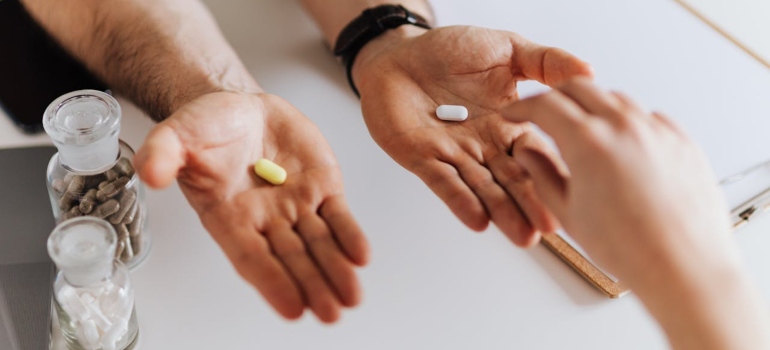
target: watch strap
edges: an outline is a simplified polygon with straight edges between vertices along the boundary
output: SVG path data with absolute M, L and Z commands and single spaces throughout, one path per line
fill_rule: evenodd
M 410 11 L 401 5 L 382 5 L 364 10 L 361 15 L 349 23 L 341 32 L 336 41 L 334 48 L 334 55 L 339 57 L 346 69 L 347 78 L 350 85 L 355 94 L 360 97 L 359 93 L 352 79 L 352 66 L 357 55 L 366 44 L 388 30 L 397 28 L 403 25 L 412 25 L 427 29 L 432 29 L 427 20 L 423 17 Z

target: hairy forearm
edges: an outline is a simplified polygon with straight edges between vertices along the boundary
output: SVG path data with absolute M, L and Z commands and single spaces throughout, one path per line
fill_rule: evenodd
M 434 22 L 432 10 L 427 0 L 336 0 L 332 1 L 324 0 L 301 0 L 302 3 L 307 12 L 312 16 L 322 31 L 326 42 L 333 46 L 339 34 L 347 24 L 360 15 L 365 9 L 385 4 L 398 4 L 402 5 L 410 11 L 418 14 L 427 19 L 430 23 Z
M 208 11 L 200 2 L 193 0 L 120 0 L 113 1 L 93 0 L 23 0 L 24 5 L 37 21 L 66 49 L 106 82 L 111 88 L 127 96 L 144 109 L 156 120 L 163 120 L 185 103 L 205 93 L 224 90 L 239 91 L 259 91 L 259 87 L 249 74 L 221 33 Z

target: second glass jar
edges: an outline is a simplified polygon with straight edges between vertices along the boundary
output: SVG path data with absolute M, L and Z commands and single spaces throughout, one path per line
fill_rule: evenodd
M 120 124 L 120 108 L 116 100 L 109 95 L 98 91 L 84 90 L 65 95 L 54 101 L 48 108 L 44 117 L 44 125 L 59 151 L 50 161 L 47 172 L 47 182 L 54 216 L 57 223 L 81 216 L 92 216 L 106 220 L 113 226 L 118 235 L 115 257 L 131 268 L 135 267 L 145 259 L 149 252 L 151 243 L 147 222 L 147 210 L 144 198 L 144 189 L 132 163 L 134 152 L 128 145 L 118 139 Z

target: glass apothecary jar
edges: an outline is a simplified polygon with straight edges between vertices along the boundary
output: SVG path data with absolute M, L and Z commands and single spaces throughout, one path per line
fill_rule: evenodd
M 48 248 L 49 254 L 59 270 L 54 283 L 54 305 L 65 342 L 69 350 L 130 350 L 136 346 L 138 339 L 138 326 L 134 303 L 134 294 L 128 271 L 124 264 L 114 258 L 114 252 L 118 244 L 118 238 L 112 224 L 101 219 L 86 216 L 67 220 L 57 226 L 48 239 Z
M 44 128 L 53 141 L 58 150 L 49 163 L 47 171 L 48 188 L 54 216 L 57 223 L 81 216 L 89 216 L 107 220 L 118 234 L 115 257 L 133 269 L 146 258 L 150 251 L 151 243 L 147 222 L 147 210 L 144 198 L 144 188 L 132 164 L 134 152 L 127 144 L 119 140 L 121 110 L 117 101 L 111 96 L 103 92 L 92 90 L 80 90 L 63 95 L 50 104 L 43 117 Z

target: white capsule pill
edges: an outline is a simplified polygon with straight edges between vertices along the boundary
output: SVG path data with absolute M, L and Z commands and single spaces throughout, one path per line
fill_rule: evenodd
M 82 321 L 90 318 L 90 313 L 77 294 L 76 290 L 70 286 L 66 286 L 61 289 L 57 295 L 57 298 L 61 306 L 66 313 L 77 320 Z
M 106 331 L 103 335 L 100 340 L 100 346 L 105 350 L 111 349 L 115 349 L 117 341 L 121 339 L 128 331 L 128 320 L 121 318 L 116 320 L 115 321 L 111 328 Z
M 100 336 L 96 325 L 93 320 L 86 320 L 80 324 L 80 328 L 81 326 L 83 331 L 82 335 L 83 339 L 79 339 L 82 345 L 85 349 L 92 350 L 99 348 L 99 342 Z
M 454 105 L 440 105 L 436 110 L 436 114 L 439 119 L 447 121 L 463 121 L 467 119 L 468 115 L 468 110 L 464 106 Z
M 100 306 L 105 315 L 108 315 L 109 317 L 113 317 L 118 306 L 123 303 L 126 296 L 124 289 L 116 286 L 110 289 L 108 293 L 103 296 L 100 302 Z
M 91 298 L 91 301 L 83 300 L 90 313 L 91 317 L 90 319 L 95 322 L 96 325 L 100 330 L 105 331 L 113 324 L 104 314 L 100 308 L 99 303 L 95 299 Z
M 126 293 L 125 289 L 121 288 L 118 290 L 117 297 L 114 304 L 110 310 L 101 310 L 106 314 L 108 314 L 112 317 L 116 317 L 128 319 L 131 315 L 133 311 L 134 307 L 134 299 L 132 293 Z
M 79 323 L 78 322 L 75 331 L 75 337 L 82 347 L 88 349 L 87 344 L 86 346 L 87 340 L 85 334 L 85 328 Z

